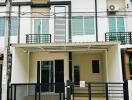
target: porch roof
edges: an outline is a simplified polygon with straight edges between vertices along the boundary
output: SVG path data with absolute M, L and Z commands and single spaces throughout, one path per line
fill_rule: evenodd
M 12 44 L 12 47 L 19 48 L 21 48 L 25 51 L 33 52 L 36 51 L 81 51 L 96 50 L 107 50 L 109 47 L 120 44 L 120 42 L 116 42 L 117 41 L 113 42 L 80 42 L 64 43 L 54 43 L 38 44 L 23 44 L 25 43 L 17 44 Z

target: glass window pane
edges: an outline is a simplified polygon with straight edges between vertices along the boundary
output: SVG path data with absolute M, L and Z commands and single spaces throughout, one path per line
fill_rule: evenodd
M 41 34 L 41 19 L 35 19 L 34 22 L 34 34 Z
M 122 17 L 117 17 L 117 28 L 118 32 L 125 32 L 125 28 L 124 25 L 125 27 L 124 22 L 124 18 Z
M 11 20 L 11 36 L 16 36 L 18 33 L 18 17 L 12 17 Z
M 5 18 L 0 18 L 0 36 L 4 36 L 5 30 Z
M 116 21 L 115 17 L 109 17 L 109 32 L 116 32 Z
M 95 73 L 99 73 L 99 60 L 92 60 L 92 72 Z
M 83 17 L 81 16 L 74 16 L 76 17 L 72 17 L 72 35 L 79 35 L 83 34 Z
M 88 16 L 84 17 L 84 22 L 85 30 L 85 34 L 94 34 L 95 33 L 94 24 L 94 17 L 92 16 Z
M 116 32 L 116 27 L 109 27 L 109 32 Z
M 80 79 L 80 66 L 74 66 L 74 81 L 76 85 L 79 85 Z
M 41 41 L 40 35 L 36 35 L 39 34 L 41 34 L 41 19 L 35 19 L 34 22 L 34 35 L 35 33 L 34 38 L 34 42 L 36 43 L 40 43 Z
M 43 19 L 42 22 L 42 34 L 49 34 L 49 20 L 47 19 Z

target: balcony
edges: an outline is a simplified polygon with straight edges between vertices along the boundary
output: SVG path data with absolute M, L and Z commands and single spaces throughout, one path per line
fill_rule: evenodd
M 132 42 L 132 32 L 108 32 L 106 33 L 105 34 L 105 41 L 120 41 L 122 45 L 123 44 L 131 44 Z
M 40 44 L 47 43 L 51 43 L 51 34 L 27 34 L 26 37 L 26 43 L 29 44 Z

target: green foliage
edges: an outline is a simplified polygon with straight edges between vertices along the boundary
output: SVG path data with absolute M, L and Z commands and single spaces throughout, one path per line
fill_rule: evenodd
M 129 65 L 132 65 L 132 59 L 129 60 Z

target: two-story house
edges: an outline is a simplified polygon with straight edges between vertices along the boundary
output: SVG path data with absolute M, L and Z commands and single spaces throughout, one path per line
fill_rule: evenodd
M 67 96 L 68 92 L 65 90 L 70 87 L 65 87 L 67 80 L 70 80 L 72 89 L 71 99 L 79 100 L 84 100 L 89 98 L 89 100 L 127 100 L 127 91 L 126 86 L 123 80 L 130 79 L 130 70 L 128 64 L 121 64 L 125 61 L 129 62 L 128 61 L 131 56 L 126 54 L 132 54 L 125 51 L 124 55 L 121 60 L 121 50 L 129 50 L 125 48 L 131 48 L 131 19 L 130 12 L 131 2 L 128 0 L 99 0 L 92 0 L 49 0 L 12 0 L 11 34 L 10 38 L 12 58 L 11 84 L 10 91 L 10 95 L 9 95 L 12 100 L 37 100 L 41 98 L 41 100 L 69 100 Z M 1 11 L 0 18 L 0 46 L 3 47 L 4 45 L 4 34 L 6 31 L 6 12 L 6 7 L 3 3 L 0 7 L 0 13 Z M 131 81 L 127 82 L 130 88 L 132 86 Z M 131 90 L 129 90 L 129 96 L 130 100 L 131 100 Z M 85 83 L 81 87 L 80 81 Z M 126 60 L 123 59 L 126 57 Z

